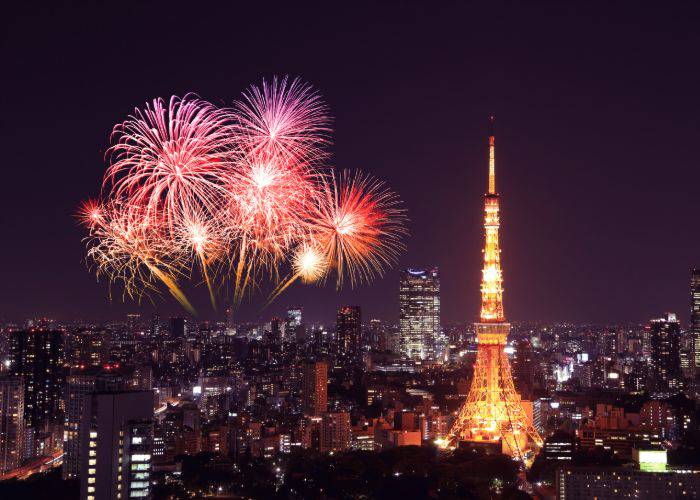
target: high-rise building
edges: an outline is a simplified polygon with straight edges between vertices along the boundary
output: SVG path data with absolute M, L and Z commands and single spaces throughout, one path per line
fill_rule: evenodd
M 400 309 L 399 324 L 400 328 L 399 349 L 405 356 L 415 359 L 429 359 L 434 357 L 434 348 L 435 342 L 440 333 L 440 286 L 438 268 L 430 269 L 408 269 L 401 272 L 400 278 L 399 299 Z
M 26 426 L 38 430 L 42 430 L 49 424 L 60 420 L 61 401 L 64 378 L 64 356 L 63 335 L 62 331 L 52 330 L 29 329 L 24 331 L 19 331 L 11 333 L 11 373 L 15 376 L 24 378 L 24 414 Z
M 274 344 L 281 344 L 283 337 L 282 326 L 283 324 L 282 319 L 275 317 L 270 320 L 270 333 L 269 340 Z
M 83 404 L 87 396 L 95 390 L 96 375 L 100 368 L 84 369 L 72 369 L 67 378 L 66 389 L 66 418 L 64 428 L 64 457 L 62 467 L 62 474 L 64 479 L 74 478 L 79 476 L 80 471 L 81 443 L 80 424 L 82 417 Z
M 145 498 L 151 498 L 151 461 L 153 450 L 153 391 L 115 391 L 113 392 L 96 392 L 90 395 L 84 404 L 81 425 L 85 430 L 82 434 L 81 479 L 81 500 Z
M 362 327 L 361 322 L 361 308 L 358 306 L 344 306 L 338 309 L 336 320 L 336 334 L 338 349 L 339 353 L 346 356 L 355 356 L 360 352 L 361 346 Z
M 0 475 L 19 466 L 23 458 L 24 416 L 24 386 L 22 377 L 2 376 L 0 380 Z
M 694 365 L 700 372 L 700 268 L 693 268 L 691 274 L 691 307 L 690 330 L 692 338 Z
M 286 342 L 304 342 L 305 338 L 305 328 L 303 322 L 303 309 L 299 307 L 287 309 L 287 315 L 285 325 L 284 338 Z
M 83 435 L 85 429 L 81 424 L 85 403 L 93 392 L 119 392 L 129 390 L 146 390 L 151 388 L 151 367 L 139 367 L 119 368 L 110 364 L 103 367 L 84 367 L 72 368 L 66 380 L 64 439 L 63 447 L 64 453 L 62 469 L 62 474 L 64 479 L 79 477 L 81 468 Z
M 66 339 L 66 360 L 70 366 L 90 366 L 95 367 L 105 365 L 109 360 L 111 342 L 109 334 L 105 329 L 100 331 L 88 331 L 74 332 L 68 335 Z
M 324 361 L 308 361 L 303 364 L 303 379 L 302 398 L 304 414 L 310 416 L 319 416 L 327 411 L 328 401 L 327 393 L 328 375 L 328 364 Z
M 499 196 L 496 191 L 495 176 L 495 138 L 492 132 L 489 138 L 489 173 L 488 190 L 484 202 L 485 217 L 484 222 L 485 243 L 481 287 L 481 302 L 480 321 L 475 324 L 478 347 L 472 382 L 468 395 L 447 438 L 441 443 L 443 447 L 456 446 L 463 442 L 476 446 L 498 447 L 502 452 L 524 461 L 526 457 L 525 450 L 531 445 L 542 447 L 542 440 L 533 424 L 532 404 L 523 402 L 515 389 L 508 358 L 504 350 L 511 325 L 505 321 L 499 239 Z
M 645 458 L 641 458 L 638 467 L 613 467 L 601 465 L 577 466 L 565 465 L 557 469 L 554 491 L 558 500 L 578 499 L 631 498 L 700 498 L 700 474 L 696 467 L 689 466 L 667 467 L 665 450 L 638 450 L 637 455 Z
M 186 338 L 187 330 L 186 319 L 182 317 L 170 317 L 170 332 L 172 338 L 182 339 Z
M 534 388 L 536 364 L 531 343 L 526 337 L 516 342 L 512 368 L 512 375 L 515 386 L 518 392 L 521 396 L 530 397 Z
M 618 332 L 616 328 L 608 328 L 603 331 L 599 338 L 599 346 L 601 354 L 606 357 L 611 358 L 615 357 L 619 351 L 618 340 L 619 342 L 619 337 Z
M 139 332 L 140 323 L 140 319 L 141 315 L 137 313 L 131 313 L 127 315 L 127 320 L 126 324 L 128 333 L 132 338 L 137 336 Z
M 389 349 L 387 331 L 380 319 L 370 319 L 369 334 L 369 343 L 372 348 L 381 351 L 385 351 Z
M 683 379 L 680 356 L 680 348 L 681 332 L 680 325 L 675 314 L 667 313 L 665 317 L 651 320 L 648 326 L 649 336 L 651 371 L 651 384 L 656 391 L 665 392 L 676 392 L 680 390 Z
M 320 434 L 319 450 L 321 453 L 330 452 L 338 452 L 350 449 L 350 439 L 351 429 L 350 414 L 346 412 L 340 412 L 338 413 L 326 413 L 322 416 Z
M 159 315 L 154 315 L 151 320 L 150 329 L 150 336 L 153 340 L 154 339 L 158 337 L 160 333 L 160 319 Z

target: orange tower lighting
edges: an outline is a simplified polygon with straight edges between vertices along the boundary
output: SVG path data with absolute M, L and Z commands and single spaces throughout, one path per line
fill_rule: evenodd
M 532 446 L 542 447 L 542 440 L 532 424 L 532 411 L 528 412 L 514 386 L 509 361 L 504 350 L 510 326 L 505 320 L 503 304 L 502 272 L 500 262 L 499 233 L 499 196 L 496 191 L 495 162 L 495 137 L 492 131 L 489 137 L 489 171 L 488 192 L 485 196 L 485 217 L 484 222 L 485 236 L 484 261 L 482 273 L 480 322 L 475 323 L 478 346 L 473 378 L 469 393 L 447 437 L 438 444 L 444 448 L 454 448 L 462 441 L 485 444 L 501 444 L 501 451 L 525 462 L 527 449 Z M 491 117 L 492 126 L 495 118 Z

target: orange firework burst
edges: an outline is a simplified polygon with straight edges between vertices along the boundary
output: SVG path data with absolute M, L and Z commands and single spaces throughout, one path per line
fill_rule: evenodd
M 124 285 L 124 293 L 135 299 L 139 299 L 150 291 L 158 290 L 153 284 L 154 278 L 160 280 L 177 300 L 189 311 L 194 314 L 194 310 L 178 286 L 176 277 L 180 272 L 180 264 L 171 253 L 171 249 L 158 234 L 151 225 L 148 218 L 144 216 L 143 208 L 120 204 L 113 204 L 101 209 L 103 215 L 98 223 L 93 226 L 88 237 L 88 247 L 87 258 L 96 268 L 97 276 L 106 276 L 110 283 L 121 281 Z

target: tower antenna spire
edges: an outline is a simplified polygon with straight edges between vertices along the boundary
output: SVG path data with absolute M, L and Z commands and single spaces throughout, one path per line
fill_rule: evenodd
M 488 194 L 496 194 L 495 173 L 495 116 L 491 115 L 489 119 L 489 181 Z

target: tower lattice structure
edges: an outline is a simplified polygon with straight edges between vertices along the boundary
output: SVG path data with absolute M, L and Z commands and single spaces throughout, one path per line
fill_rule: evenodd
M 541 448 L 542 440 L 532 423 L 532 415 L 527 412 L 514 386 L 509 361 L 504 350 L 511 325 L 505 321 L 503 302 L 502 272 L 500 262 L 499 231 L 499 196 L 496 191 L 495 176 L 495 138 L 492 132 L 489 137 L 489 173 L 488 192 L 485 196 L 485 217 L 484 221 L 485 235 L 484 261 L 482 273 L 480 322 L 475 323 L 478 347 L 471 388 L 454 424 L 443 443 L 443 447 L 455 447 L 462 441 L 487 444 L 496 444 L 500 442 L 503 452 L 523 460 L 525 451 L 531 444 Z

